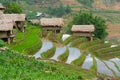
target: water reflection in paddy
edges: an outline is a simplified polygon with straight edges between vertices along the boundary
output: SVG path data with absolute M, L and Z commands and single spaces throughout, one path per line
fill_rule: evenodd
M 89 53 L 86 57 L 86 58 L 82 66 L 82 68 L 86 69 L 90 69 L 93 64 L 93 59 L 91 55 Z
M 120 73 L 116 67 L 115 68 L 115 64 L 109 61 L 104 61 L 108 66 L 110 68 L 116 73 L 116 75 L 120 77 Z
M 118 58 L 114 58 L 109 60 L 112 61 L 116 63 L 118 67 L 119 66 L 120 68 L 120 59 Z
M 52 42 L 43 42 L 42 44 L 42 48 L 34 55 L 32 55 L 36 58 L 40 58 L 39 57 L 41 58 L 41 53 L 42 53 L 50 49 L 51 47 L 52 49 L 53 44 L 52 46 Z
M 70 64 L 72 61 L 80 57 L 81 54 L 79 49 L 75 48 L 71 48 L 73 47 L 69 48 L 69 55 L 67 60 L 66 63 Z
M 57 47 L 56 50 L 55 55 L 50 59 L 53 59 L 57 61 L 58 61 L 58 56 L 59 56 L 65 52 L 66 51 L 66 47 L 65 46 L 60 48 Z
M 108 69 L 106 65 L 100 60 L 96 58 L 95 57 L 97 64 L 97 72 L 107 75 L 112 76 L 114 76 L 112 71 Z

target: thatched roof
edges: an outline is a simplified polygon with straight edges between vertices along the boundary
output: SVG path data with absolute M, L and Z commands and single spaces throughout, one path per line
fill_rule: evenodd
M 0 9 L 5 9 L 5 8 L 0 2 Z
M 24 14 L 2 14 L 1 16 L 0 14 L 0 19 L 10 19 L 14 21 L 25 21 L 25 19 L 26 15 Z
M 61 18 L 41 18 L 40 20 L 40 24 L 43 26 L 63 26 L 64 22 L 63 24 L 63 19 Z
M 12 20 L 6 19 L 2 20 L 0 20 L 0 31 L 6 31 L 13 30 L 13 24 Z
M 76 32 L 94 32 L 95 28 L 94 29 L 94 25 L 73 25 L 71 31 Z

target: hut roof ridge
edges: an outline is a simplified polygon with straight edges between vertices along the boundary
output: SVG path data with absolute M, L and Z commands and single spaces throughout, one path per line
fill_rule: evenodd
M 71 31 L 76 32 L 94 32 L 95 28 L 94 25 L 73 25 Z
M 41 18 L 40 20 L 40 24 L 43 26 L 61 26 L 65 23 L 63 23 L 63 19 L 61 18 Z

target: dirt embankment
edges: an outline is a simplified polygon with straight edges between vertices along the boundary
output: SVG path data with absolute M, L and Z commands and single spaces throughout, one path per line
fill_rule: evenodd
M 109 10 L 120 10 L 120 2 L 112 2 L 112 3 L 108 1 L 109 2 L 104 2 L 101 0 L 96 0 L 94 4 L 93 5 L 94 7 L 99 9 L 100 7 L 100 9 Z
M 120 24 L 109 24 L 107 25 L 108 29 L 107 30 L 109 35 L 108 36 L 109 39 L 111 39 L 115 38 L 119 40 L 120 42 Z
M 78 0 L 59 0 L 63 3 L 62 4 L 66 5 L 77 6 L 81 6 L 81 4 L 76 1 Z

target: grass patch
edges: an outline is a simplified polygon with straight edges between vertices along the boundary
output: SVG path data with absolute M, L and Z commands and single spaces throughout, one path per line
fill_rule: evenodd
M 78 78 L 86 79 L 91 80 L 95 77 L 97 77 L 93 73 L 88 71 L 76 68 L 76 67 L 63 64 L 51 62 L 37 61 L 36 59 L 27 57 L 28 56 L 24 56 L 21 54 L 17 54 L 13 52 L 9 51 L 5 51 L 5 52 L 0 53 L 0 75 L 1 73 L 0 78 L 2 80 L 78 80 Z
M 85 42 L 79 45 L 79 49 L 83 50 L 87 49 L 87 48 L 97 44 L 100 43 L 104 42 L 100 40 L 94 40 L 92 41 Z
M 71 42 L 70 46 L 72 47 L 76 47 L 80 44 L 88 40 L 85 38 L 79 38 L 75 39 L 75 40 Z
M 118 47 L 109 48 L 111 47 L 105 48 L 104 48 L 97 50 L 94 52 L 93 53 L 94 55 L 102 59 L 109 59 L 115 57 L 120 57 L 120 46 L 116 46 Z
M 61 61 L 66 62 L 68 58 L 69 54 L 69 50 L 70 49 L 66 48 L 66 51 L 58 57 L 59 61 Z
M 74 38 L 74 36 L 71 36 L 69 37 L 63 41 L 63 44 L 66 45 L 70 43 Z
M 86 56 L 85 54 L 81 54 L 81 55 L 78 59 L 74 60 L 71 64 L 78 65 L 78 66 L 82 66 L 83 62 L 84 63 Z
M 91 70 L 96 71 L 97 71 L 97 63 L 95 57 L 93 57 L 93 66 L 92 64 Z
M 54 56 L 56 49 L 55 45 L 53 45 L 53 47 L 45 52 L 44 52 L 41 54 L 42 58 L 52 58 L 50 57 Z
M 57 36 L 57 42 L 58 42 L 62 43 L 62 39 L 63 33 L 59 33 Z
M 39 48 L 43 45 L 42 44 L 40 37 L 41 39 L 41 35 L 42 35 L 40 26 L 38 26 L 28 25 L 26 29 L 26 32 L 25 33 L 19 32 L 16 36 L 15 42 L 14 42 L 8 46 L 11 48 L 11 49 L 17 51 L 21 53 L 28 54 L 33 54 L 35 50 L 36 52 L 38 49 Z

